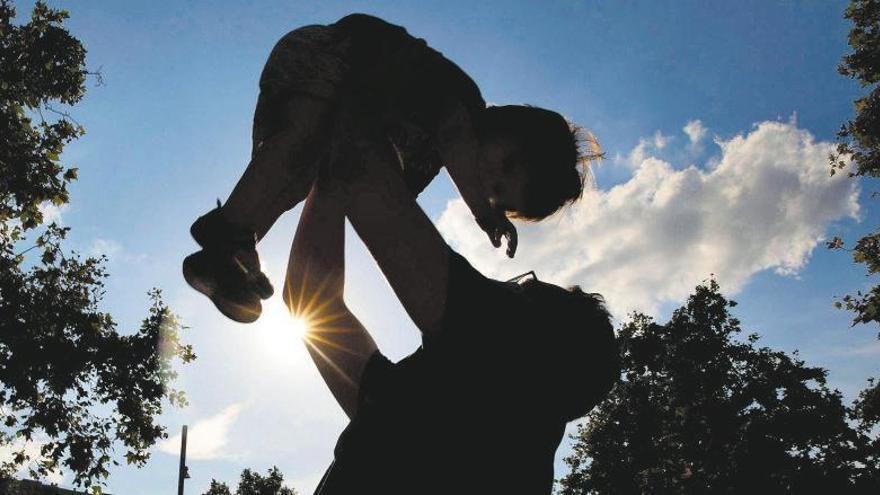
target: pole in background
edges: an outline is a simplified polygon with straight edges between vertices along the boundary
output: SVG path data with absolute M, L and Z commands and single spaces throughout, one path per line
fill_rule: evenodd
M 184 495 L 184 480 L 190 477 L 186 463 L 186 454 L 187 432 L 187 425 L 183 425 L 182 430 L 180 458 L 179 468 L 178 491 L 178 495 Z

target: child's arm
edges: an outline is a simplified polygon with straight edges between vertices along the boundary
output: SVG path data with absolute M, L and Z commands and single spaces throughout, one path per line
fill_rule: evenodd
M 293 245 L 284 290 L 284 299 L 293 314 L 306 320 L 308 327 L 304 340 L 312 359 L 334 397 L 348 416 L 353 418 L 357 405 L 361 377 L 370 358 L 377 350 L 377 346 L 368 332 L 348 308 L 343 299 L 345 270 L 344 263 L 344 197 L 338 197 L 333 186 L 320 181 L 313 187 L 301 215 Z
M 503 235 L 508 241 L 507 255 L 512 258 L 515 253 L 517 245 L 516 230 L 504 213 L 495 209 L 489 202 L 489 195 L 479 175 L 479 143 L 471 117 L 463 105 L 457 104 L 436 133 L 445 167 L 459 191 L 460 195 L 471 211 L 481 229 L 485 231 L 495 247 L 500 247 L 500 240 Z

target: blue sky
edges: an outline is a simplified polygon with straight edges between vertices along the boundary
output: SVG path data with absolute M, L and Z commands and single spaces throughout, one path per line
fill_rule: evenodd
M 518 261 L 506 264 L 474 232 L 444 175 L 419 198 L 451 243 L 488 274 L 514 275 L 530 262 L 542 278 L 604 292 L 619 318 L 637 307 L 664 319 L 696 283 L 714 273 L 735 300 L 745 329 L 763 334 L 762 344 L 789 351 L 797 349 L 808 363 L 828 367 L 830 383 L 851 397 L 876 370 L 880 350 L 873 329 L 848 330 L 850 316 L 831 307 L 832 298 L 869 282 L 844 254 L 825 251 L 818 239 L 838 234 L 852 240 L 878 222 L 876 207 L 866 196 L 874 185 L 825 178 L 822 159 L 840 124 L 849 117 L 858 86 L 835 73 L 846 47 L 845 1 L 607 2 L 570 0 L 547 2 L 436 2 L 126 1 L 52 2 L 71 10 L 70 30 L 87 46 L 89 68 L 102 70 L 106 85 L 92 88 L 72 113 L 87 129 L 87 136 L 69 146 L 63 158 L 81 169 L 69 207 L 60 212 L 62 222 L 72 227 L 71 246 L 84 253 L 108 253 L 111 276 L 105 306 L 125 329 L 133 329 L 146 314 L 148 289 L 157 285 L 190 329 L 185 333 L 200 359 L 183 370 L 178 384 L 187 390 L 192 405 L 162 416 L 172 433 L 185 423 L 191 427 L 188 493 L 202 493 L 211 478 L 233 482 L 245 466 L 263 471 L 276 464 L 299 491 L 310 494 L 328 462 L 345 421 L 295 337 L 277 325 L 280 302 L 270 301 L 266 320 L 251 327 L 229 323 L 181 280 L 180 261 L 197 246 L 188 236 L 189 223 L 230 193 L 250 154 L 250 124 L 260 70 L 275 40 L 296 26 L 331 22 L 350 12 L 368 12 L 405 27 L 453 60 L 473 77 L 490 103 L 529 103 L 554 109 L 594 132 L 610 156 L 596 171 L 597 186 L 578 207 L 544 225 L 525 228 Z M 359 241 L 349 233 L 348 300 L 390 358 L 398 359 L 415 349 L 419 336 Z M 177 481 L 175 447 L 157 448 L 150 463 L 140 470 L 125 466 L 113 470 L 108 486 L 113 493 L 147 494 L 171 490 Z M 276 287 L 285 267 L 298 209 L 281 218 L 259 248 Z M 17 2 L 23 14 L 30 4 Z

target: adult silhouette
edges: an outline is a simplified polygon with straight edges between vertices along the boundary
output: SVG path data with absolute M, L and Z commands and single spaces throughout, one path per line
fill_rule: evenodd
M 483 276 L 447 244 L 413 198 L 401 176 L 387 167 L 367 166 L 348 174 L 346 184 L 322 174 L 308 196 L 293 244 L 284 295 L 291 311 L 309 320 L 308 349 L 333 395 L 352 420 L 337 442 L 334 461 L 315 493 L 322 495 L 351 494 L 550 493 L 553 485 L 553 460 L 567 422 L 584 415 L 603 398 L 619 375 L 619 360 L 611 323 L 599 296 L 539 281 L 532 273 L 504 283 Z M 350 311 L 344 300 L 344 221 L 346 216 L 373 256 L 404 308 L 422 333 L 422 347 L 396 364 L 384 357 L 366 329 Z M 382 161 L 390 149 L 372 148 L 362 159 Z

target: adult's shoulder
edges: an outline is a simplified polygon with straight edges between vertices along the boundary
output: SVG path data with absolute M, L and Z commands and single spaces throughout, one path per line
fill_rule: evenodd
M 482 328 L 481 332 L 488 335 L 494 328 L 505 325 L 505 321 L 516 319 L 515 315 L 527 309 L 521 293 L 515 284 L 500 281 L 486 276 L 470 264 L 468 260 L 450 248 L 449 269 L 444 322 L 446 329 L 471 327 Z

